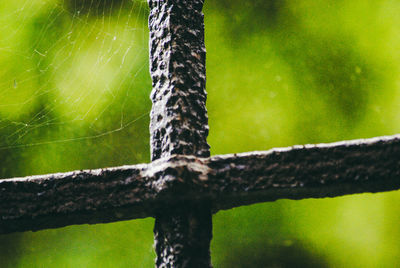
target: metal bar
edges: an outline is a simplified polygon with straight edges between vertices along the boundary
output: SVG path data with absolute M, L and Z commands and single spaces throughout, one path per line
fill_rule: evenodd
M 59 227 L 76 224 L 94 224 L 155 216 L 159 210 L 165 209 L 165 204 L 176 208 L 180 204 L 193 203 L 196 212 L 196 203 L 211 202 L 213 212 L 224 209 L 261 202 L 272 201 L 283 198 L 292 199 L 333 197 L 358 193 L 387 191 L 400 189 L 400 135 L 327 144 L 307 145 L 273 149 L 268 151 L 214 156 L 209 158 L 175 155 L 146 164 L 94 170 L 88 170 L 29 177 L 0 180 L 0 233 L 6 233 Z
M 147 164 L 94 170 L 85 170 L 61 173 L 0 180 L 0 233 L 5 233 L 40 230 L 50 228 L 56 228 L 76 224 L 86 224 L 103 223 L 151 216 L 154 209 L 154 200 L 156 200 L 158 187 L 155 181 L 166 170 L 164 161 L 157 161 L 151 164 Z
M 338 142 L 329 144 L 305 145 L 274 149 L 264 152 L 255 152 L 211 157 L 204 162 L 209 170 L 208 180 L 209 184 L 205 183 L 201 188 L 207 188 L 206 192 L 210 195 L 214 205 L 214 211 L 232 208 L 237 206 L 282 199 L 297 199 L 333 197 L 357 193 L 380 192 L 400 189 L 400 135 L 368 139 Z
M 208 133 L 208 121 L 206 108 L 205 71 L 204 20 L 202 10 L 204 0 L 149 0 L 150 12 L 149 20 L 150 36 L 150 71 L 153 82 L 153 90 L 151 96 L 153 104 L 150 127 L 152 161 L 175 154 L 209 157 L 209 146 L 206 141 Z M 156 267 L 211 267 L 210 252 L 210 244 L 212 236 L 212 216 L 209 202 L 196 203 L 192 201 L 177 204 L 165 203 L 164 207 L 157 212 L 154 230 L 156 258 Z

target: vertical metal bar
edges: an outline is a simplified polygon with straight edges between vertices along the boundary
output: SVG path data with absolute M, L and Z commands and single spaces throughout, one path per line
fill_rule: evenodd
M 209 157 L 209 146 L 206 141 L 208 133 L 208 120 L 206 108 L 205 68 L 204 21 L 202 10 L 204 0 L 148 0 L 150 8 L 149 24 L 150 32 L 150 70 L 153 82 L 151 97 L 153 104 L 150 124 L 152 161 L 157 159 L 175 154 L 193 155 L 203 157 Z M 184 203 L 165 204 L 158 212 L 154 229 L 156 255 L 156 267 L 211 267 L 210 254 L 210 244 L 212 236 L 212 222 L 210 206 L 206 204 Z

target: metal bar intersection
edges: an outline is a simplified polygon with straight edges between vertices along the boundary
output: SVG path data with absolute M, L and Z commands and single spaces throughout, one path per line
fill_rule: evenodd
M 156 267 L 211 267 L 209 247 L 212 235 L 211 215 L 219 210 L 284 198 L 293 199 L 330 197 L 356 193 L 396 190 L 400 188 L 400 135 L 327 144 L 310 145 L 273 149 L 269 151 L 215 156 L 209 158 L 209 146 L 206 140 L 208 133 L 208 121 L 206 112 L 204 25 L 202 10 L 203 0 L 149 0 L 150 12 L 149 22 L 150 34 L 150 71 L 153 81 L 151 122 L 150 126 L 151 138 L 152 162 L 145 164 L 0 180 L 0 233 L 33 231 L 76 224 L 94 224 L 148 217 L 156 217 L 155 232 Z
M 175 155 L 145 164 L 93 170 L 87 170 L 0 180 L 0 233 L 6 233 L 55 228 L 76 224 L 95 224 L 155 216 L 157 211 L 166 204 L 175 204 L 188 201 L 209 202 L 213 213 L 223 209 L 280 199 L 295 199 L 332 197 L 358 193 L 387 191 L 400 189 L 400 135 L 327 144 L 297 146 L 273 149 L 268 151 L 214 156 L 209 158 Z

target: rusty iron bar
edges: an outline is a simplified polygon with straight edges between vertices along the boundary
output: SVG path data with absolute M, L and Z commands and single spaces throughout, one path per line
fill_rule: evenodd
M 157 212 L 167 204 L 175 205 L 181 203 L 196 201 L 195 203 L 210 202 L 213 214 L 222 209 L 281 199 L 326 198 L 359 193 L 388 191 L 400 189 L 400 135 L 382 137 L 325 144 L 295 146 L 264 151 L 225 155 L 218 155 L 207 158 L 191 156 L 175 155 L 157 160 L 152 163 L 103 169 L 78 171 L 0 180 L 0 233 L 8 233 L 61 227 L 76 224 L 94 224 L 156 216 Z
M 151 155 L 152 161 L 173 155 L 188 155 L 200 157 L 207 157 L 211 154 L 207 143 L 208 129 L 208 120 L 206 106 L 206 93 L 205 89 L 206 79 L 204 32 L 203 0 L 149 0 L 150 13 L 149 18 L 150 40 L 150 72 L 153 83 L 151 98 L 153 105 L 151 113 L 150 131 L 151 135 Z M 205 200 L 198 202 L 187 200 L 183 202 L 166 203 L 156 212 L 154 232 L 156 257 L 156 267 L 211 267 L 210 246 L 212 235 L 212 217 L 210 203 Z M 169 181 L 171 177 L 167 176 L 160 180 Z M 191 179 L 182 177 L 182 180 Z
M 209 147 L 207 143 L 208 121 L 206 110 L 204 24 L 202 0 L 149 0 L 150 14 L 149 18 L 150 38 L 150 71 L 153 82 L 151 121 L 150 126 L 152 163 L 93 170 L 88 170 L 0 180 L 0 233 L 6 233 L 53 228 L 76 224 L 95 224 L 147 217 L 156 217 L 155 231 L 156 267 L 211 267 L 210 251 L 209 247 L 212 236 L 212 214 L 220 210 L 261 202 L 272 201 L 282 198 L 295 199 L 332 197 L 355 193 L 378 192 L 400 189 L 400 135 L 327 144 L 307 145 L 273 149 L 269 151 L 216 156 L 210 157 Z

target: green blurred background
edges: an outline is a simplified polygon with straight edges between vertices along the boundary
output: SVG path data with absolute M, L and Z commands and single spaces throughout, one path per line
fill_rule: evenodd
M 208 103 L 211 153 L 216 154 L 261 150 L 297 144 L 327 142 L 400 133 L 400 2 L 395 0 L 374 1 L 370 0 L 300 0 L 296 1 L 260 0 L 247 1 L 231 0 L 207 0 L 204 7 L 206 30 Z M 121 0 L 18 0 L 0 2 L 0 178 L 149 162 L 149 120 L 151 83 L 148 71 L 147 5 L 145 1 Z M 222 211 L 213 216 L 214 238 L 212 244 L 212 260 L 215 267 L 399 267 L 400 241 L 400 192 L 362 194 L 331 199 L 285 200 Z M 154 219 L 143 219 L 109 224 L 73 226 L 59 229 L 0 236 L 0 267 L 153 267 L 155 255 L 152 248 Z

